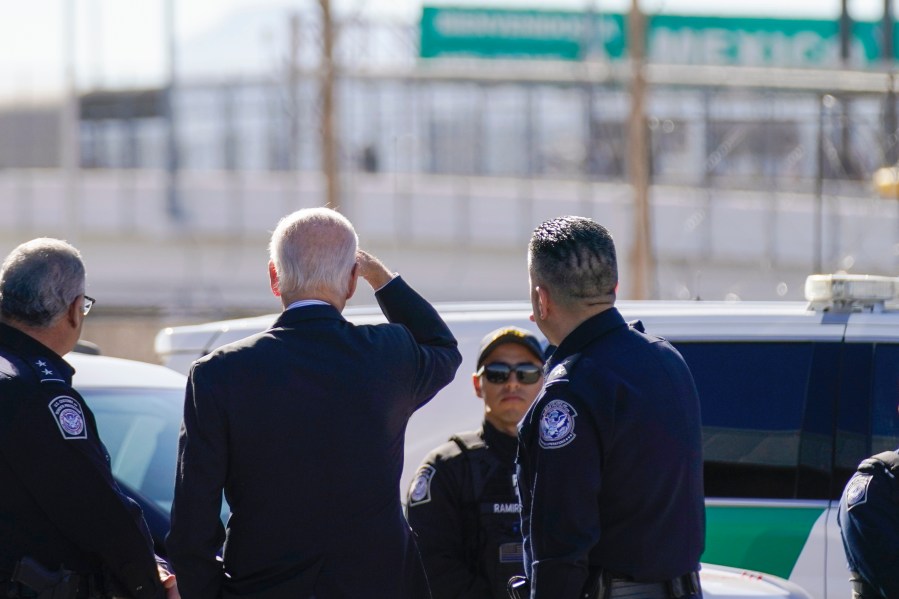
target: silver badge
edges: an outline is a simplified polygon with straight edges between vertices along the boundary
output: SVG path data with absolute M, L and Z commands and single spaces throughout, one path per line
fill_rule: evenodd
M 553 449 L 563 447 L 571 442 L 576 436 L 574 432 L 576 412 L 572 406 L 563 400 L 556 399 L 549 402 L 542 411 L 540 422 L 540 437 L 539 442 L 540 446 L 546 449 Z
M 67 440 L 78 439 L 86 439 L 87 436 L 83 412 L 80 403 L 72 397 L 66 396 L 60 396 L 53 399 L 48 406 L 62 434 L 63 438 Z
M 420 468 L 415 477 L 410 488 L 409 501 L 409 506 L 412 506 L 426 503 L 431 500 L 430 485 L 436 470 L 433 466 L 427 465 Z

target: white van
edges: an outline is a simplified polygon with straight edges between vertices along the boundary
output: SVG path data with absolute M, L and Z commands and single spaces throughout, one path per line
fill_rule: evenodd
M 892 307 L 899 282 L 890 278 L 847 276 L 810 276 L 806 291 L 810 302 L 618 302 L 618 307 L 627 320 L 641 319 L 648 332 L 668 338 L 690 364 L 699 392 L 702 408 L 708 531 L 703 562 L 761 571 L 789 579 L 817 598 L 842 599 L 850 595 L 845 558 L 836 521 L 837 504 L 844 485 L 863 457 L 899 446 L 899 310 Z M 513 323 L 539 333 L 529 318 L 529 304 L 448 304 L 436 306 L 456 336 L 464 359 L 456 379 L 413 417 L 408 428 L 402 485 L 404 489 L 425 454 L 457 431 L 477 428 L 482 418 L 482 402 L 474 396 L 470 381 L 479 341 L 490 330 Z M 165 364 L 185 372 L 194 359 L 221 345 L 270 327 L 277 315 L 166 329 L 158 334 L 155 348 Z M 384 322 L 378 308 L 349 308 L 344 315 L 355 323 Z
M 95 414 L 101 437 L 110 453 L 113 473 L 121 487 L 140 504 L 152 535 L 157 555 L 166 556 L 164 540 L 170 526 L 169 511 L 172 504 L 176 464 L 177 439 L 180 426 L 186 380 L 184 375 L 160 366 L 84 353 L 70 353 L 64 358 L 77 369 L 73 382 Z M 706 599 L 747 599 L 752 598 L 811 599 L 809 595 L 788 581 L 766 574 L 706 565 L 700 575 Z M 228 505 L 224 504 L 223 520 L 227 519 Z

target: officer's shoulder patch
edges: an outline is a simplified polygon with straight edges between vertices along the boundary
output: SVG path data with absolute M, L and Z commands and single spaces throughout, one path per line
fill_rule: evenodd
M 83 411 L 79 402 L 73 398 L 68 396 L 59 396 L 50 401 L 48 406 L 62 434 L 63 438 L 67 440 L 80 439 L 86 439 L 87 435 Z
M 854 476 L 847 487 L 846 492 L 846 498 L 847 508 L 851 509 L 857 505 L 861 505 L 867 502 L 867 495 L 869 484 L 872 478 L 872 474 L 867 474 L 859 473 Z
M 431 465 L 424 465 L 419 469 L 414 478 L 410 488 L 408 506 L 413 506 L 428 503 L 431 499 L 431 482 L 436 472 L 436 468 Z
M 540 446 L 546 449 L 556 449 L 569 444 L 575 437 L 575 420 L 577 413 L 569 403 L 560 399 L 556 399 L 547 403 L 541 413 L 539 425 L 540 432 L 539 441 Z

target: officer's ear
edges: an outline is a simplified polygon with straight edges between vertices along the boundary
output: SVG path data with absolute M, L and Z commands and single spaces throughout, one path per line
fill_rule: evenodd
M 83 295 L 78 295 L 70 304 L 66 312 L 66 318 L 68 322 L 73 328 L 77 328 L 79 324 L 79 319 L 84 317 L 84 304 Z
M 551 300 L 549 292 L 546 287 L 540 286 L 536 286 L 535 289 L 537 301 L 536 302 L 536 308 L 538 312 L 538 316 L 541 321 L 546 319 L 549 313 Z
M 472 380 L 476 396 L 483 399 L 483 392 L 480 377 L 476 374 L 472 374 Z
M 270 285 L 272 292 L 275 297 L 280 297 L 281 293 L 280 291 L 279 280 L 277 272 L 274 263 L 270 260 L 268 263 L 268 268 L 270 281 Z

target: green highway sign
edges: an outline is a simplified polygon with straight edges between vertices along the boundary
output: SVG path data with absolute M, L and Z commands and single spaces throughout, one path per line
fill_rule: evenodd
M 425 58 L 451 57 L 508 58 L 536 58 L 570 60 L 596 59 L 617 60 L 627 56 L 626 15 L 613 13 L 594 13 L 556 10 L 443 7 L 424 7 L 421 20 L 420 57 Z M 652 62 L 665 63 L 800 67 L 821 67 L 839 64 L 839 23 L 833 20 L 685 16 L 681 15 L 652 15 L 647 20 L 647 55 Z M 880 23 L 854 22 L 851 54 L 853 66 L 875 66 L 881 59 Z
M 535 57 L 574 60 L 582 59 L 585 47 L 589 52 L 593 43 L 601 41 L 603 53 L 613 56 L 624 55 L 624 20 L 622 15 L 604 15 L 600 18 L 588 19 L 585 14 L 571 11 L 482 9 L 424 7 L 421 22 L 421 38 L 420 55 L 424 58 L 443 56 L 470 56 L 496 58 L 520 58 Z

